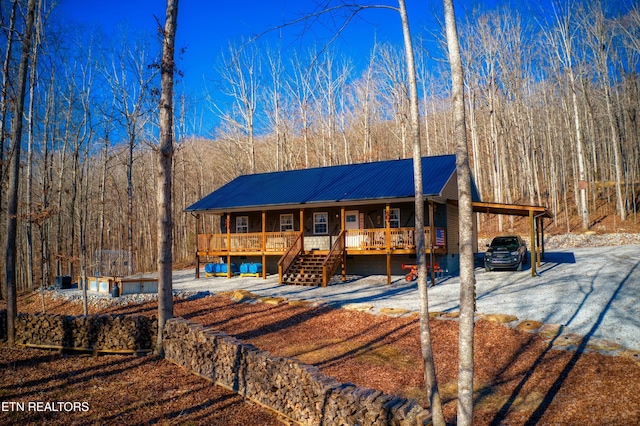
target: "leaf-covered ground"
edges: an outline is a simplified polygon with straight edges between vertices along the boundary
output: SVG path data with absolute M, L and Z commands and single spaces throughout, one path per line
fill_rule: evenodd
M 265 425 L 278 423 L 274 415 L 171 364 L 151 357 L 65 355 L 49 351 L 1 347 L 0 354 L 0 402 L 23 401 L 88 401 L 89 411 L 34 413 L 0 411 L 0 424 L 184 424 Z M 604 355 L 598 352 L 567 350 L 535 334 L 506 327 L 494 322 L 481 319 L 477 322 L 475 340 L 476 378 L 475 425 L 579 425 L 621 425 L 640 424 L 640 366 L 633 357 Z M 317 365 L 324 373 L 342 381 L 414 398 L 425 405 L 417 316 L 396 317 L 304 304 L 237 302 L 225 294 L 193 300 L 176 300 L 175 314 L 231 334 L 277 355 L 293 357 Z M 431 320 L 437 374 L 448 423 L 455 424 L 458 333 L 455 318 Z M 46 311 L 78 316 L 82 311 L 81 305 L 57 300 L 45 299 Z M 106 313 L 155 315 L 156 303 L 123 307 L 111 307 L 100 311 Z M 39 312 L 42 308 L 39 295 L 25 295 L 19 302 L 19 311 Z

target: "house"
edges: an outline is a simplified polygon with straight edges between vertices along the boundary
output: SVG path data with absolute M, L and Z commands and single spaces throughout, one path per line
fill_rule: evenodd
M 459 267 L 457 188 L 457 175 L 454 155 L 422 157 L 423 189 L 425 205 L 425 221 L 417 227 L 414 221 L 414 184 L 412 159 L 405 159 L 246 175 L 238 177 L 185 209 L 201 220 L 208 215 L 220 215 L 218 233 L 197 233 L 196 272 L 198 276 L 201 261 L 212 257 L 219 258 L 226 264 L 221 268 L 222 274 L 230 277 L 240 263 L 259 263 L 263 277 L 268 273 L 279 273 L 281 283 L 325 285 L 341 264 L 343 274 L 387 274 L 389 281 L 392 274 L 404 274 L 403 265 L 416 262 L 415 232 L 425 232 L 425 252 L 440 269 L 456 273 Z M 479 203 L 480 197 L 472 180 L 472 199 Z

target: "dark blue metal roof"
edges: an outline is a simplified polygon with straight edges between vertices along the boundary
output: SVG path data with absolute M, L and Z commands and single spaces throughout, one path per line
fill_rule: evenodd
M 413 166 L 412 159 L 395 160 L 305 169 L 246 175 L 238 177 L 185 209 L 187 211 L 216 211 L 263 208 L 292 205 L 390 199 L 401 198 L 409 198 L 414 196 Z M 451 155 L 422 157 L 423 181 L 423 192 L 425 196 L 438 196 L 455 172 L 455 156 Z M 473 200 L 479 201 L 477 190 L 473 184 Z

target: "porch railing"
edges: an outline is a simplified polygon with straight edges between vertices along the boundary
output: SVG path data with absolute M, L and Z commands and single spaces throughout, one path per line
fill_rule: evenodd
M 248 252 L 253 251 L 280 252 L 284 252 L 292 245 L 299 233 L 295 231 L 289 231 L 285 232 L 268 232 L 264 234 L 265 239 L 263 244 L 263 232 L 249 233 L 217 234 L 198 234 L 198 251 L 213 252 L 221 252 L 230 251 Z
M 365 229 L 347 230 L 345 240 L 347 250 L 382 250 L 387 247 L 386 240 L 386 228 L 375 228 L 373 229 Z M 415 232 L 414 228 L 390 228 L 389 249 L 415 249 Z M 443 228 L 436 228 L 436 236 L 434 244 L 436 248 L 446 249 L 446 230 Z M 425 226 L 425 245 L 429 248 L 430 234 L 430 228 Z
M 331 277 L 335 272 L 338 266 L 338 265 L 342 263 L 342 259 L 345 248 L 346 235 L 346 231 L 341 231 L 328 254 L 325 259 L 322 266 L 323 276 L 323 287 L 327 286 Z
M 300 235 L 300 231 L 289 231 L 285 232 L 265 232 L 263 241 L 263 233 L 203 234 L 198 234 L 198 251 L 203 252 L 265 252 L 284 253 L 291 247 Z M 367 229 L 346 230 L 344 237 L 345 248 L 350 251 L 385 250 L 387 246 L 385 228 L 371 228 Z M 389 248 L 393 250 L 402 249 L 410 250 L 415 249 L 415 228 L 390 228 L 390 235 Z M 442 228 L 436 228 L 435 247 L 439 249 L 446 249 L 446 230 Z M 429 248 L 430 234 L 430 228 L 425 226 L 425 243 Z
M 297 234 L 297 237 L 289 248 L 286 252 L 280 259 L 278 262 L 279 283 L 282 283 L 283 276 L 287 271 L 291 265 L 300 254 L 303 250 L 303 233 L 301 232 Z

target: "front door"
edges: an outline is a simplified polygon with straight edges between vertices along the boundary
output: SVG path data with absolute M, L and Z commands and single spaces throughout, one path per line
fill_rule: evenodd
M 363 235 L 356 231 L 360 229 L 359 218 L 359 211 L 357 210 L 345 211 L 345 229 L 347 230 L 346 237 L 346 247 L 351 248 L 360 247 L 360 245 L 363 240 Z

